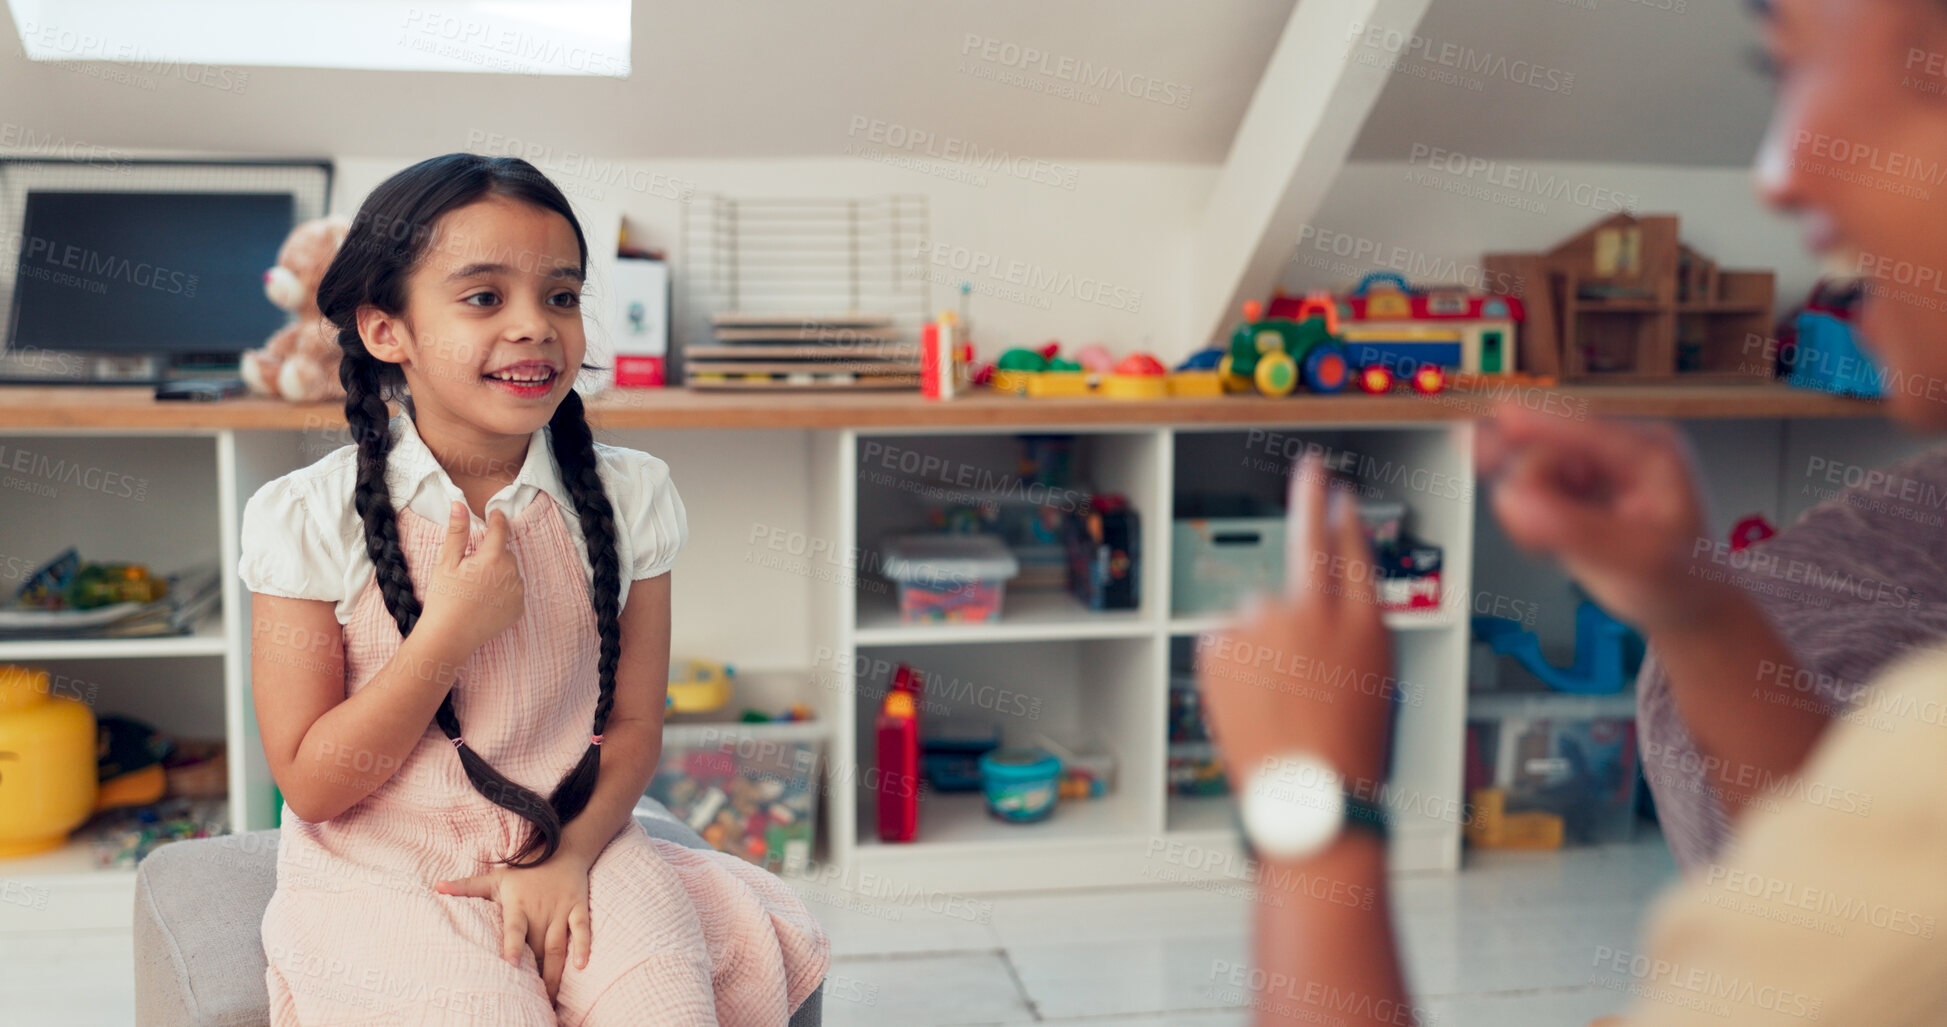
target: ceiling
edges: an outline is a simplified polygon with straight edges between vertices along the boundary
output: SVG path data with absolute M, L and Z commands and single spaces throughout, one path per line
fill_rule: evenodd
M 23 138 L 92 147 L 316 155 L 401 155 L 519 143 L 562 154 L 641 158 L 733 158 L 840 155 L 851 142 L 883 146 L 893 133 L 930 134 L 937 149 L 956 145 L 1052 159 L 1220 163 L 1292 5 L 1291 0 L 1041 0 L 793 0 L 636 0 L 631 77 L 626 80 L 536 76 L 85 63 L 30 64 L 15 44 L 0 46 L 0 148 L 18 148 Z M 1356 144 L 1354 159 L 1406 159 L 1416 145 L 1449 147 L 1482 157 L 1715 165 L 1744 164 L 1755 148 L 1770 95 L 1743 57 L 1755 34 L 1735 3 L 1689 0 L 1684 14 L 1657 9 L 1680 0 L 1436 0 L 1420 31 L 1429 44 L 1404 59 Z M 1547 84 L 1575 75 L 1569 90 L 1536 89 L 1518 82 L 1538 66 Z M 1455 73 L 1479 85 L 1436 81 L 1426 73 Z M 1355 48 L 1370 57 L 1392 59 L 1383 44 Z

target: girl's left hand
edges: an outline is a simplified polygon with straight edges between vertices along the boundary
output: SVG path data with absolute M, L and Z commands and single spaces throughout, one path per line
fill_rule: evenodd
M 486 873 L 461 879 L 436 881 L 435 889 L 443 894 L 494 900 L 500 905 L 503 917 L 502 957 L 518 965 L 519 949 L 523 941 L 535 952 L 549 1000 L 556 999 L 566 961 L 572 956 L 578 969 L 587 966 L 590 946 L 590 921 L 588 903 L 589 863 L 560 850 L 540 866 L 521 868 L 498 866 Z

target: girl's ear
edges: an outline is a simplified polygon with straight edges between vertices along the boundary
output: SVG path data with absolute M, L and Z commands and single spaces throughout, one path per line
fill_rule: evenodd
M 356 314 L 358 331 L 367 351 L 374 357 L 386 363 L 403 364 L 408 356 L 404 345 L 411 340 L 410 329 L 403 317 L 389 314 L 370 304 L 359 307 Z

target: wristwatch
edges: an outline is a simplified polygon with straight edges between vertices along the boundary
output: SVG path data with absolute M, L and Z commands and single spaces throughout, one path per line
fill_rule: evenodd
M 1389 818 L 1385 806 L 1356 794 L 1337 770 L 1316 755 L 1300 750 L 1268 758 L 1252 771 L 1242 787 L 1237 809 L 1241 834 L 1253 859 L 1301 860 L 1325 851 L 1338 837 L 1347 822 L 1386 838 Z

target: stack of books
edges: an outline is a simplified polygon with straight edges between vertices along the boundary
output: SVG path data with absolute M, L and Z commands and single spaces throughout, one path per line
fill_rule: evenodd
M 686 387 L 702 390 L 751 389 L 782 390 L 862 390 L 917 389 L 919 382 L 919 356 L 917 343 L 901 338 L 890 317 L 867 315 L 837 316 L 725 313 L 712 316 L 713 341 L 687 347 L 683 355 Z

